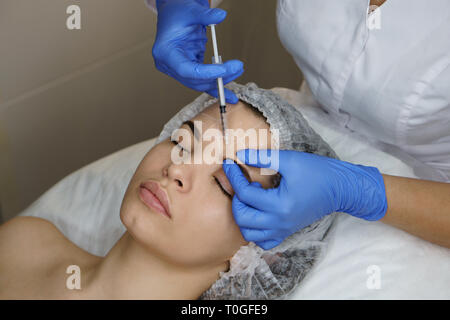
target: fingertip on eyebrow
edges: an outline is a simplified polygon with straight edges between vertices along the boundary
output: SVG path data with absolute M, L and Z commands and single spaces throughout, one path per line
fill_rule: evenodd
M 248 171 L 245 167 L 246 166 L 240 165 L 242 164 L 237 164 L 243 173 L 244 175 L 247 179 L 247 180 L 251 181 L 251 178 Z
M 248 180 L 251 182 L 251 178 L 249 173 L 247 169 L 244 165 L 237 163 L 234 159 L 228 158 L 224 158 L 223 160 L 225 164 L 235 164 L 239 167 L 241 171 L 247 179 Z
M 233 160 L 229 158 L 224 158 L 223 161 L 223 163 L 228 165 L 235 164 L 237 163 Z

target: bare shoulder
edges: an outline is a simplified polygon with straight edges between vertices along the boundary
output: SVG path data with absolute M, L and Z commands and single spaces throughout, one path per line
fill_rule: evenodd
M 2 225 L 0 225 L 0 245 L 13 241 L 17 245 L 26 244 L 31 246 L 33 241 L 35 245 L 39 245 L 62 236 L 61 232 L 49 221 L 41 218 L 33 217 L 17 217 L 8 221 Z
M 61 233 L 53 223 L 42 218 L 30 217 L 17 217 L 0 226 L 0 299 L 14 299 L 51 297 L 53 299 L 61 295 L 61 288 L 66 289 L 62 284 L 66 283 L 66 267 L 73 264 L 81 266 L 96 264 L 100 258 L 91 255 L 75 245 Z
M 65 241 L 62 233 L 50 222 L 44 219 L 35 217 L 17 217 L 8 221 L 0 226 L 0 261 L 8 261 L 9 266 L 18 263 L 22 263 L 31 264 L 35 262 L 43 261 L 41 258 L 48 259 L 48 253 L 63 245 Z M 0 267 L 4 266 L 4 264 L 0 264 Z

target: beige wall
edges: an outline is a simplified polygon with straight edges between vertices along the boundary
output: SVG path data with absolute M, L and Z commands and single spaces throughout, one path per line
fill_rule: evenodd
M 151 52 L 157 17 L 145 7 L 143 0 L 0 0 L 0 204 L 4 221 L 17 214 L 63 177 L 88 163 L 130 145 L 150 138 L 158 134 L 163 124 L 181 107 L 199 95 L 159 72 L 154 67 Z M 226 0 L 221 7 L 229 11 L 228 19 L 217 28 L 220 49 L 224 59 L 236 58 L 244 61 L 246 72 L 238 81 L 244 83 L 252 80 L 262 87 L 269 88 L 279 86 L 298 88 L 302 78 L 292 60 L 282 47 L 277 37 L 275 19 L 276 0 Z M 66 7 L 77 3 L 82 9 L 82 30 L 70 31 L 66 28 Z M 205 57 L 209 61 L 212 55 L 210 47 Z

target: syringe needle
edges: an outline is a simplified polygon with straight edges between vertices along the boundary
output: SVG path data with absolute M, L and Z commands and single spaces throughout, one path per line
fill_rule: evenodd
M 223 80 L 220 76 L 217 80 L 218 91 L 220 111 L 221 122 L 223 135 L 225 139 L 225 143 L 228 144 L 227 130 L 226 111 L 226 104 Z M 210 25 L 212 38 L 213 48 L 214 53 L 213 62 L 216 64 L 221 64 L 222 62 L 221 56 L 219 56 L 215 28 L 215 24 Z

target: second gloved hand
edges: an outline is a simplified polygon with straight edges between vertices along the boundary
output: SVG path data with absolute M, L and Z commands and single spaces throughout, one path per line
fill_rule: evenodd
M 233 215 L 245 240 L 254 242 L 265 250 L 270 249 L 280 244 L 285 238 L 325 216 L 334 212 L 344 212 L 366 220 L 379 220 L 384 216 L 387 209 L 387 202 L 383 177 L 376 168 L 353 164 L 335 159 L 303 152 L 282 150 L 269 153 L 270 164 L 262 164 L 259 155 L 267 150 L 242 150 L 237 153 L 238 158 L 243 162 L 249 165 L 262 168 L 271 168 L 278 171 L 282 176 L 279 186 L 273 189 L 264 189 L 257 183 L 251 183 L 245 178 L 237 164 L 226 160 L 222 166 L 235 192 L 232 202 Z
M 199 91 L 208 93 L 213 96 L 217 97 L 217 78 L 222 76 L 224 84 L 231 82 L 243 74 L 243 62 L 236 60 L 231 60 L 220 65 L 204 64 L 204 56 L 207 39 L 206 27 L 211 24 L 219 24 L 226 18 L 226 11 L 219 9 L 210 9 L 208 0 L 157 0 L 158 21 L 157 26 L 157 33 L 152 52 L 156 68 L 160 71 L 174 78 L 187 87 Z M 225 89 L 226 101 L 233 104 L 238 103 L 238 98 L 231 90 Z

